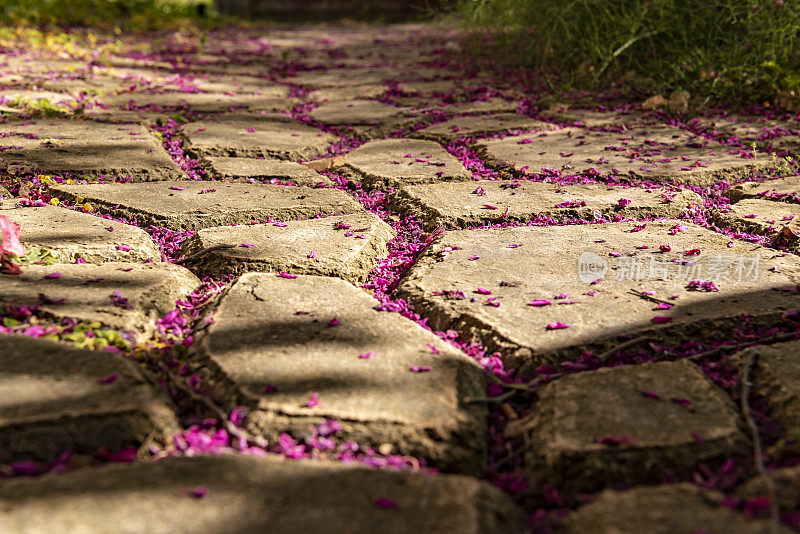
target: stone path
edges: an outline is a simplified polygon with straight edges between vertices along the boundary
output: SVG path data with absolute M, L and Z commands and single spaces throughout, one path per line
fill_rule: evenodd
M 772 110 L 754 117 L 715 110 L 672 116 L 642 109 L 637 102 L 549 94 L 520 73 L 500 72 L 461 57 L 457 32 L 426 25 L 332 26 L 218 30 L 203 38 L 181 33 L 151 41 L 128 36 L 112 48 L 104 38 L 92 45 L 98 57 L 18 45 L 0 60 L 0 223 L 19 224 L 25 255 L 4 258 L 0 290 L 0 532 L 293 532 L 323 528 L 332 532 L 785 532 L 800 528 L 798 450 L 800 422 L 800 182 L 790 157 L 797 146 L 798 118 Z M 767 470 L 754 467 L 758 447 Z M 773 502 L 782 525 L 769 518 Z

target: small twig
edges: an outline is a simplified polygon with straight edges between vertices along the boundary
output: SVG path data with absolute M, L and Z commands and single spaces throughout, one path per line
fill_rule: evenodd
M 234 248 L 238 245 L 226 244 L 221 244 L 208 247 L 196 253 L 179 260 L 176 260 L 174 263 L 179 265 L 192 262 L 209 253 L 217 250 Z
M 604 352 L 597 357 L 598 362 L 603 362 L 615 354 L 621 351 L 644 342 L 653 339 L 648 336 L 644 336 L 636 338 L 627 341 L 615 347 Z
M 749 356 L 743 371 L 741 390 L 741 408 L 746 422 L 751 434 L 753 442 L 753 451 L 755 467 L 763 481 L 766 488 L 769 499 L 770 506 L 771 534 L 779 534 L 779 511 L 777 499 L 777 489 L 774 481 L 764 465 L 763 458 L 762 445 L 759 430 L 753 418 L 749 403 L 749 397 L 751 384 L 750 379 L 752 372 L 758 358 L 758 351 L 752 351 Z
M 694 361 L 728 350 L 733 350 L 738 351 L 753 346 L 770 344 L 795 338 L 800 335 L 800 332 L 792 332 L 766 337 L 746 345 L 732 345 L 722 346 L 690 356 L 688 359 Z
M 510 398 L 517 393 L 518 389 L 510 389 L 510 390 L 496 397 L 468 397 L 462 400 L 466 404 L 475 404 L 479 403 L 498 404 L 502 403 Z
M 643 292 L 638 291 L 633 289 L 632 288 L 629 292 L 644 299 L 657 303 L 661 303 L 669 305 L 671 308 L 674 304 L 664 300 L 654 297 Z

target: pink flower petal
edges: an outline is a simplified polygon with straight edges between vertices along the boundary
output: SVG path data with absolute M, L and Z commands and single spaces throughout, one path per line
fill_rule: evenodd
M 672 322 L 674 319 L 674 317 L 668 316 L 655 316 L 650 320 L 654 323 L 660 324 Z
M 361 359 L 369 359 L 376 355 L 376 352 L 372 351 L 371 351 L 360 354 L 358 357 Z
M 484 295 L 488 295 L 493 293 L 492 291 L 482 287 L 478 287 L 476 290 L 477 293 Z
M 288 279 L 294 279 L 298 277 L 298 275 L 295 275 L 284 272 L 280 272 L 279 275 L 280 277 Z
M 63 275 L 59 272 L 55 272 L 47 274 L 42 278 L 47 279 L 57 279 L 61 277 Z
M 569 325 L 561 322 L 555 322 L 547 325 L 546 328 L 548 330 L 553 330 L 564 329 L 569 328 Z
M 411 366 L 410 365 L 409 370 L 416 373 L 433 371 L 432 370 L 432 368 L 428 366 Z
M 119 377 L 118 373 L 114 373 L 98 380 L 98 383 L 103 384 L 109 384 L 115 382 L 118 378 Z
M 339 320 L 335 317 L 328 322 L 328 326 L 334 327 L 340 324 Z
M 533 300 L 528 302 L 527 305 L 530 306 L 538 307 L 550 305 L 553 303 L 549 300 L 545 299 L 535 299 Z
M 317 406 L 319 404 L 318 400 L 319 396 L 319 392 L 313 392 L 310 397 L 306 403 L 306 407 L 310 407 L 309 408 Z
M 242 243 L 241 242 L 240 247 L 247 248 L 251 248 L 255 246 L 255 244 L 253 243 Z

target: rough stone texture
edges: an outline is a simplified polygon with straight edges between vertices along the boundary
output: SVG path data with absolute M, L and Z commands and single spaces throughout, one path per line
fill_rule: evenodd
M 29 305 L 39 304 L 37 314 L 55 319 L 76 318 L 85 322 L 99 321 L 113 329 L 136 331 L 147 334 L 154 328 L 155 320 L 173 309 L 176 299 L 184 299 L 200 282 L 192 273 L 180 266 L 162 263 L 141 264 L 108 262 L 101 265 L 61 264 L 46 266 L 25 266 L 20 276 L 2 275 L 2 302 Z M 110 297 L 117 290 L 124 296 L 130 309 L 115 304 Z M 45 279 L 45 274 L 61 273 L 58 279 Z
M 783 426 L 784 430 L 790 433 L 800 428 L 800 342 L 795 341 L 765 346 L 753 347 L 735 355 L 741 372 L 750 358 L 755 357 L 755 366 L 751 373 L 751 378 L 755 391 L 763 397 L 767 404 L 769 415 Z
M 595 212 L 608 217 L 642 217 L 649 214 L 654 217 L 674 217 L 687 210 L 693 202 L 702 207 L 702 201 L 699 195 L 690 191 L 668 194 L 671 199 L 668 203 L 664 202 L 664 191 L 657 190 L 650 192 L 641 188 L 622 188 L 596 184 L 561 186 L 550 183 L 526 181 L 482 181 L 472 182 L 444 183 L 402 186 L 389 198 L 393 208 L 406 214 L 415 215 L 429 227 L 454 228 L 477 225 L 488 222 L 521 221 L 544 215 L 559 220 L 575 218 L 593 219 Z M 557 206 L 569 202 L 585 202 L 585 205 Z M 624 207 L 619 205 L 620 198 L 630 200 L 630 204 Z
M 25 336 L 0 335 L 0 387 L 4 393 L 0 397 L 0 463 L 24 460 L 50 461 L 66 450 L 90 455 L 103 447 L 115 450 L 131 446 L 138 447 L 149 438 L 164 437 L 177 430 L 177 421 L 165 396 L 146 383 L 133 362 L 109 353 L 75 349 L 67 345 Z M 115 374 L 118 379 L 106 384 L 97 381 Z
M 212 112 L 229 111 L 237 109 L 263 110 L 268 111 L 289 110 L 298 103 L 297 99 L 277 96 L 270 94 L 255 95 L 251 94 L 187 93 L 182 92 L 178 93 L 161 93 L 157 94 L 137 93 L 128 93 L 100 98 L 103 104 L 115 107 L 141 107 L 186 109 L 201 112 Z
M 624 334 L 645 334 L 674 343 L 711 330 L 720 332 L 740 324 L 740 314 L 751 314 L 754 322 L 773 322 L 785 309 L 796 308 L 797 296 L 774 290 L 780 287 L 794 287 L 800 280 L 800 259 L 793 256 L 775 257 L 775 251 L 747 243 L 735 241 L 697 226 L 666 220 L 648 222 L 643 230 L 631 232 L 641 225 L 634 222 L 604 224 L 452 231 L 430 245 L 400 285 L 400 294 L 430 319 L 428 324 L 436 330 L 455 329 L 466 339 L 478 338 L 492 350 L 500 350 L 511 365 L 550 363 L 578 355 L 585 350 L 603 350 L 619 343 L 616 336 Z M 655 303 L 631 294 L 630 290 L 653 291 L 655 297 L 675 304 L 673 309 L 658 310 Z M 689 280 L 715 280 L 720 292 L 688 291 Z M 605 264 L 607 270 L 584 271 L 583 281 L 579 276 L 579 257 L 586 251 L 583 264 Z M 476 293 L 478 286 L 492 291 L 500 307 L 487 306 L 487 296 Z M 553 305 L 527 306 L 532 299 L 550 299 Z M 545 326 L 557 322 L 568 324 L 570 328 L 547 330 Z M 578 303 L 561 305 L 554 295 L 570 292 L 565 301 Z M 674 317 L 673 322 L 653 323 L 654 316 Z M 686 230 L 670 236 L 670 228 L 681 223 Z M 459 300 L 444 291 L 463 291 L 466 298 Z M 700 256 L 682 254 L 693 249 L 701 249 Z M 671 252 L 658 252 L 661 245 L 671 245 Z M 588 282 L 603 279 L 594 286 Z M 694 260 L 695 265 L 680 263 Z M 774 264 L 778 272 L 769 270 Z
M 298 185 L 313 186 L 320 184 L 331 184 L 330 180 L 326 177 L 301 164 L 284 160 L 265 158 L 206 157 L 201 160 L 214 178 L 220 180 L 273 180 L 281 182 L 290 182 Z
M 797 504 L 800 500 L 800 464 L 795 466 L 770 470 L 770 475 L 776 486 L 779 506 L 784 511 L 791 514 L 796 510 Z M 740 486 L 736 491 L 737 496 L 741 498 L 761 497 L 768 494 L 763 478 L 756 476 Z
M 367 85 L 359 85 L 350 87 L 319 89 L 311 92 L 307 95 L 307 99 L 319 102 L 330 102 L 349 101 L 359 98 L 376 98 L 384 94 L 387 90 L 387 86 L 376 84 L 371 84 Z
M 324 103 L 308 114 L 312 119 L 329 125 L 354 126 L 357 133 L 369 136 L 380 133 L 385 133 L 391 130 L 404 128 L 424 118 L 413 112 L 410 108 L 398 107 L 378 102 L 363 100 L 353 100 L 351 101 L 337 101 Z
M 771 522 L 765 519 L 750 519 L 746 514 L 721 506 L 722 495 L 715 492 L 708 492 L 688 484 L 676 484 L 619 491 L 607 490 L 601 493 L 597 499 L 579 508 L 565 519 L 559 531 L 565 534 L 584 534 L 588 532 L 623 534 L 639 534 L 645 532 L 649 534 L 703 533 L 708 534 L 767 534 L 771 532 Z M 781 525 L 778 532 L 787 534 L 794 531 Z
M 382 84 L 396 75 L 397 71 L 387 68 L 378 68 L 374 69 L 343 69 L 315 70 L 297 73 L 285 80 L 293 84 L 311 88 L 348 87 L 357 85 L 372 84 Z
M 193 122 L 184 126 L 182 132 L 190 150 L 197 155 L 213 156 L 264 157 L 275 157 L 281 159 L 309 159 L 322 153 L 332 143 L 339 139 L 335 136 L 328 134 L 282 115 L 270 114 L 261 115 L 231 114 Z
M 216 227 L 202 230 L 192 238 L 187 248 L 189 254 L 205 248 L 217 245 L 247 243 L 255 246 L 219 250 L 205 255 L 193 265 L 205 272 L 241 274 L 248 271 L 297 273 L 340 277 L 354 283 L 363 282 L 376 263 L 377 258 L 388 256 L 387 242 L 393 238 L 395 233 L 390 226 L 374 215 L 366 213 L 293 221 L 279 227 L 272 224 Z M 308 258 L 313 250 L 315 258 Z
M 500 98 L 491 98 L 486 100 L 481 100 L 436 106 L 436 109 L 448 115 L 475 114 L 516 113 L 517 108 L 517 102 L 507 100 Z
M 699 463 L 731 454 L 748 444 L 734 405 L 724 392 L 707 379 L 699 368 L 686 360 L 628 365 L 569 375 L 540 387 L 532 413 L 506 427 L 506 436 L 524 438 L 525 470 L 531 483 L 540 488 L 548 484 L 568 493 L 593 492 L 604 488 L 658 482 L 670 476 L 689 476 Z M 600 440 L 625 438 L 632 443 L 606 444 Z M 691 408 L 672 402 L 674 398 L 690 401 Z M 644 395 L 643 391 L 660 395 L 657 400 Z
M 200 532 L 311 532 L 323 526 L 329 532 L 405 534 L 409 532 L 483 534 L 502 532 L 517 534 L 524 532 L 523 514 L 504 493 L 485 482 L 457 475 L 427 476 L 299 460 L 218 455 L 167 459 L 160 462 L 110 465 L 94 470 L 82 470 L 40 478 L 5 481 L 0 488 L 0 530 L 22 534 L 36 534 L 45 531 L 115 534 L 121 531 L 154 534 L 190 534 Z M 198 500 L 187 494 L 199 486 L 207 487 L 208 495 Z M 388 509 L 377 506 L 374 501 L 380 497 L 397 503 L 396 508 Z
M 22 147 L 4 151 L 0 156 L 0 166 L 6 169 L 19 168 L 33 170 L 43 173 L 70 172 L 83 175 L 130 176 L 138 180 L 159 180 L 184 178 L 185 174 L 172 160 L 157 140 L 141 125 L 116 125 L 76 120 L 53 119 L 21 123 L 8 123 L 3 126 L 9 144 Z M 28 139 L 25 134 L 32 134 L 38 138 Z
M 763 198 L 776 201 L 780 201 L 794 203 L 800 203 L 800 176 L 788 176 L 759 183 L 747 182 L 737 185 L 725 191 L 724 195 L 728 197 L 734 202 L 748 198 Z
M 516 114 L 498 114 L 496 115 L 466 116 L 453 119 L 426 127 L 413 133 L 412 137 L 441 141 L 453 140 L 465 136 L 478 136 L 487 134 L 520 131 L 529 131 L 552 130 L 558 126 Z
M 272 440 L 285 430 L 299 435 L 328 416 L 342 421 L 343 431 L 336 435 L 376 447 L 386 443 L 396 452 L 423 457 L 445 470 L 476 474 L 485 467 L 486 439 L 485 407 L 463 404 L 464 397 L 483 395 L 482 375 L 478 366 L 434 335 L 397 314 L 377 311 L 378 301 L 341 279 L 309 276 L 288 279 L 275 275 L 248 273 L 239 279 L 214 311 L 214 322 L 192 348 L 216 377 L 230 404 L 250 407 L 246 426 Z M 309 408 L 305 405 L 313 392 L 319 392 L 318 405 Z M 412 372 L 409 366 L 430 366 L 430 372 Z M 269 384 L 277 389 L 272 393 L 264 393 Z M 376 352 L 371 358 L 358 358 L 368 352 Z M 433 354 L 429 344 L 436 347 L 439 354 Z M 328 324 L 336 317 L 338 325 Z
M 730 115 L 726 117 L 714 117 L 693 119 L 689 124 L 697 128 L 702 128 L 712 135 L 722 140 L 734 138 L 749 148 L 755 143 L 758 148 L 780 151 L 787 150 L 796 150 L 798 146 L 797 136 L 800 135 L 800 130 L 796 123 L 769 119 L 762 117 L 751 117 Z
M 192 85 L 202 91 L 209 93 L 257 93 L 263 97 L 267 96 L 274 97 L 288 97 L 290 92 L 288 86 L 276 84 L 267 79 L 243 75 L 235 76 L 213 76 L 203 75 L 192 80 Z
M 128 220 L 137 219 L 140 225 L 154 225 L 175 229 L 198 228 L 264 221 L 271 219 L 284 220 L 312 217 L 319 214 L 340 214 L 361 212 L 364 208 L 347 193 L 332 189 L 317 189 L 268 184 L 253 184 L 193 181 L 141 184 L 97 184 L 70 186 L 59 185 L 51 188 L 54 194 L 73 201 L 78 196 L 93 204 L 97 211 Z
M 5 199 L 9 199 L 13 196 L 6 188 L 1 185 L 0 186 L 0 200 Z
M 156 245 L 147 233 L 140 228 L 67 209 L 53 206 L 35 207 L 15 207 L 16 202 L 11 200 L 0 203 L 0 213 L 21 226 L 21 240 L 25 246 L 49 250 L 58 261 L 64 263 L 74 263 L 77 258 L 81 258 L 87 262 L 97 264 L 109 261 L 143 262 L 148 260 L 160 261 L 160 253 Z M 117 249 L 118 244 L 130 248 L 128 251 Z
M 746 199 L 734 204 L 723 212 L 719 211 L 715 215 L 717 225 L 723 228 L 729 227 L 736 231 L 743 231 L 748 233 L 771 236 L 777 233 L 796 214 L 800 213 L 800 206 L 793 204 L 760 199 Z
M 555 105 L 540 113 L 539 117 L 557 122 L 569 124 L 573 126 L 580 126 L 588 128 L 612 126 L 622 126 L 627 127 L 640 126 L 652 119 L 639 112 L 607 111 L 600 111 L 584 109 L 574 109 L 567 105 Z
M 397 187 L 403 184 L 424 183 L 455 180 L 472 180 L 472 175 L 459 160 L 444 150 L 438 143 L 422 140 L 394 139 L 372 140 L 343 157 L 343 163 L 346 171 L 356 174 L 365 186 L 382 188 Z
M 523 135 L 482 141 L 477 145 L 493 166 L 509 167 L 517 171 L 537 174 L 547 170 L 561 171 L 567 174 L 577 174 L 591 169 L 603 175 L 611 174 L 651 180 L 666 180 L 690 184 L 709 185 L 721 179 L 730 181 L 746 175 L 754 169 L 763 167 L 765 162 L 730 154 L 731 148 L 700 137 L 693 136 L 683 130 L 667 126 L 655 126 L 645 129 L 628 130 L 622 133 L 600 132 L 571 128 L 535 135 Z

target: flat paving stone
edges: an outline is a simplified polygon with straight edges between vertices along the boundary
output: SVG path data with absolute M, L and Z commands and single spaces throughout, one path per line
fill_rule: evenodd
M 360 98 L 376 98 L 384 94 L 388 89 L 385 85 L 377 84 L 369 84 L 365 85 L 359 85 L 348 87 L 319 89 L 312 91 L 306 95 L 307 99 L 317 102 L 329 102 L 350 101 Z
M 4 394 L 0 398 L 0 463 L 30 460 L 51 461 L 67 450 L 75 453 L 92 454 L 103 448 L 115 450 L 132 446 L 138 447 L 152 437 L 167 438 L 179 428 L 170 403 L 164 395 L 146 382 L 133 362 L 122 357 L 105 352 L 82 350 L 51 341 L 23 336 L 0 335 L 0 386 Z
M 363 282 L 377 262 L 377 258 L 388 256 L 387 244 L 396 234 L 390 226 L 374 215 L 365 213 L 311 219 L 275 224 L 228 226 L 203 229 L 193 236 L 186 248 L 188 254 L 217 245 L 236 244 L 236 248 L 219 250 L 202 256 L 193 266 L 204 272 L 241 274 L 249 271 L 336 276 L 354 283 Z
M 794 256 L 777 257 L 774 250 L 734 240 L 700 227 L 677 221 L 662 221 L 450 231 L 428 247 L 398 288 L 399 294 L 429 318 L 428 324 L 436 330 L 455 329 L 466 339 L 477 339 L 492 350 L 500 351 L 511 366 L 548 364 L 574 357 L 586 350 L 604 350 L 619 343 L 617 336 L 624 334 L 646 335 L 672 343 L 704 336 L 739 324 L 742 312 L 753 316 L 753 322 L 772 322 L 786 309 L 796 308 L 797 296 L 774 289 L 795 286 L 800 270 L 800 259 Z M 653 291 L 651 296 L 675 305 L 670 309 L 656 309 L 656 304 L 630 291 Z M 690 281 L 713 281 L 719 290 L 707 292 L 691 286 Z M 660 253 L 660 246 L 671 247 L 671 251 Z M 527 304 L 542 299 L 538 306 Z
M 800 501 L 800 464 L 795 466 L 770 470 L 769 473 L 775 484 L 777 492 L 778 502 L 781 510 L 791 514 L 796 509 L 798 501 Z M 761 476 L 755 476 L 740 486 L 736 490 L 736 496 L 742 498 L 756 498 L 761 497 L 769 493 Z
M 383 189 L 407 184 L 459 180 L 472 180 L 472 174 L 458 159 L 447 152 L 438 143 L 424 140 L 394 139 L 383 139 L 368 142 L 343 157 L 343 165 L 346 171 L 356 175 L 364 185 Z
M 308 126 L 282 115 L 230 114 L 189 123 L 183 127 L 182 134 L 186 140 L 190 151 L 200 156 L 274 157 L 281 159 L 309 159 L 324 152 L 331 143 L 338 141 L 337 137 Z
M 543 216 L 564 220 L 575 218 L 593 220 L 595 212 L 607 217 L 639 218 L 649 215 L 655 217 L 674 217 L 687 210 L 693 203 L 702 206 L 702 198 L 692 191 L 670 192 L 666 194 L 670 202 L 665 202 L 665 192 L 657 189 L 649 191 L 642 188 L 624 188 L 595 184 L 560 186 L 551 183 L 524 181 L 500 181 L 458 182 L 402 186 L 390 196 L 390 203 L 395 210 L 415 216 L 429 227 L 459 228 L 492 222 L 521 221 Z
M 689 124 L 697 128 L 701 128 L 712 135 L 721 140 L 736 140 L 748 147 L 755 143 L 758 148 L 766 150 L 770 149 L 779 151 L 788 150 L 796 150 L 800 144 L 796 138 L 800 133 L 800 129 L 796 123 L 769 119 L 762 117 L 751 117 L 731 115 L 726 117 L 708 117 L 693 119 Z
M 492 115 L 468 116 L 459 117 L 423 128 L 410 135 L 419 138 L 437 141 L 448 141 L 467 136 L 479 136 L 488 134 L 521 131 L 532 131 L 551 130 L 558 127 L 552 124 L 516 114 L 507 113 Z
M 739 364 L 740 371 L 743 371 L 749 357 L 755 357 L 755 366 L 750 375 L 755 391 L 765 398 L 770 416 L 779 422 L 787 432 L 791 432 L 800 427 L 800 342 L 795 341 L 764 346 L 752 347 L 736 355 L 735 359 Z
M 322 123 L 339 126 L 354 126 L 358 133 L 384 132 L 409 126 L 422 118 L 410 108 L 400 107 L 373 101 L 363 100 L 325 102 L 309 113 L 309 117 Z
M 537 115 L 544 119 L 576 126 L 591 128 L 614 126 L 630 127 L 641 126 L 653 120 L 641 112 L 631 111 L 617 111 L 611 110 L 607 111 L 573 108 L 568 105 L 555 105 Z
M 529 415 L 508 425 L 505 435 L 524 439 L 525 471 L 532 485 L 539 488 L 549 484 L 567 493 L 593 492 L 605 488 L 658 482 L 670 476 L 689 476 L 699 463 L 723 457 L 739 450 L 747 444 L 735 406 L 726 393 L 715 385 L 693 363 L 683 360 L 620 366 L 565 376 L 539 388 L 533 410 Z
M 742 183 L 734 186 L 725 191 L 724 195 L 730 198 L 734 202 L 744 199 L 751 198 L 762 198 L 777 201 L 793 203 L 800 203 L 800 176 L 789 176 L 758 183 L 748 182 Z
M 500 98 L 490 98 L 490 99 L 467 102 L 462 102 L 437 106 L 434 108 L 447 115 L 480 114 L 515 113 L 517 109 L 517 102 L 507 100 Z
M 785 225 L 790 221 L 793 216 L 800 213 L 800 206 L 793 204 L 760 199 L 746 199 L 732 205 L 728 208 L 716 212 L 714 217 L 717 225 L 724 228 L 729 227 L 736 231 L 743 231 L 749 233 L 768 236 L 775 235 Z
M 702 138 L 694 136 L 683 130 L 666 126 L 655 126 L 651 128 L 630 130 L 621 133 L 601 132 L 572 128 L 535 135 L 525 135 L 480 141 L 477 146 L 493 166 L 510 168 L 521 173 L 541 173 L 548 170 L 574 174 L 586 172 L 603 175 L 629 176 L 636 178 L 661 181 L 665 180 L 689 184 L 709 185 L 721 179 L 734 180 L 764 166 L 764 162 L 729 153 L 730 147 Z
M 256 93 L 263 97 L 279 97 L 284 98 L 289 96 L 290 92 L 290 88 L 285 85 L 276 84 L 268 79 L 249 76 L 210 76 L 206 75 L 197 77 L 191 80 L 191 84 L 198 89 L 206 93 L 234 93 L 243 94 Z
M 145 127 L 138 125 L 117 125 L 78 120 L 55 119 L 49 120 L 5 124 L 2 129 L 9 145 L 17 147 L 4 151 L 0 156 L 0 166 L 6 169 L 17 168 L 37 171 L 44 174 L 66 172 L 84 175 L 129 176 L 137 180 L 163 180 L 184 178 L 185 174 L 172 160 L 155 137 L 151 135 Z
M 79 258 L 89 263 L 97 264 L 109 261 L 124 261 L 131 262 L 160 261 L 161 255 L 155 243 L 145 231 L 137 227 L 104 219 L 91 215 L 55 206 L 33 207 L 16 207 L 17 202 L 11 200 L 0 203 L 0 214 L 8 217 L 22 228 L 21 239 L 24 246 L 48 250 L 59 263 L 73 263 Z
M 487 483 L 459 475 L 428 476 L 301 460 L 287 460 L 238 455 L 216 455 L 167 459 L 151 463 L 118 464 L 31 479 L 7 480 L 0 488 L 0 530 L 22 534 L 37 534 L 47 530 L 93 534 L 125 532 L 146 532 L 152 534 L 189 534 L 199 532 L 264 532 L 285 533 L 313 531 L 323 525 L 328 532 L 407 534 L 413 532 L 481 534 L 495 532 L 524 532 L 524 515 L 503 492 Z M 189 494 L 201 487 L 207 490 L 203 498 L 194 498 Z M 393 508 L 381 507 L 382 503 L 395 503 Z
M 565 534 L 582 534 L 588 532 L 623 534 L 639 534 L 645 532 L 649 534 L 701 533 L 710 534 L 767 534 L 771 532 L 771 522 L 766 519 L 751 519 L 745 513 L 722 506 L 723 495 L 715 492 L 709 492 L 688 484 L 676 484 L 637 488 L 625 491 L 606 490 L 591 502 L 582 506 L 565 518 L 559 531 Z M 778 532 L 787 534 L 794 531 L 781 525 Z
M 137 220 L 140 225 L 153 225 L 176 229 L 199 228 L 275 220 L 286 220 L 312 217 L 318 215 L 354 213 L 363 211 L 363 207 L 347 193 L 332 189 L 318 189 L 268 184 L 256 184 L 191 181 L 140 184 L 112 184 L 62 185 L 50 187 L 56 196 L 72 201 L 80 197 L 83 202 L 90 202 L 98 212 L 111 214 L 116 217 L 127 220 Z
M 339 419 L 344 429 L 336 436 L 376 447 L 386 444 L 396 452 L 423 457 L 445 470 L 476 474 L 485 467 L 486 441 L 485 408 L 463 403 L 464 397 L 482 395 L 482 372 L 476 364 L 431 333 L 397 314 L 378 311 L 379 301 L 342 279 L 301 275 L 291 280 L 277 275 L 247 273 L 238 280 L 214 310 L 214 322 L 193 347 L 199 361 L 205 364 L 230 403 L 244 405 L 251 409 L 244 425 L 272 441 L 283 431 L 302 436 L 310 427 L 328 417 Z M 316 405 L 307 401 L 315 394 Z
M 202 93 L 181 93 L 129 93 L 104 97 L 101 97 L 101 103 L 111 106 L 167 108 L 186 109 L 201 112 L 216 112 L 229 111 L 237 109 L 262 110 L 266 111 L 289 110 L 300 101 L 296 99 L 270 94 L 250 94 Z
M 293 84 L 311 88 L 346 87 L 367 84 L 382 84 L 386 81 L 396 77 L 397 73 L 396 69 L 383 68 L 365 69 L 341 68 L 339 69 L 316 70 L 300 72 L 284 80 Z
M 267 180 L 293 183 L 306 186 L 315 186 L 319 184 L 330 185 L 331 181 L 326 177 L 301 164 L 289 161 L 268 158 L 204 157 L 202 162 L 215 179 L 230 181 L 235 180 L 260 181 Z
M 55 320 L 75 318 L 83 322 L 98 321 L 111 328 L 148 334 L 154 329 L 156 319 L 174 309 L 176 299 L 184 299 L 201 283 L 192 273 L 180 266 L 164 263 L 147 263 L 143 264 L 116 262 L 109 262 L 101 265 L 81 264 L 32 265 L 23 267 L 23 274 L 15 276 L 2 275 L 3 292 L 0 298 L 3 302 L 21 305 L 38 305 L 37 314 Z

